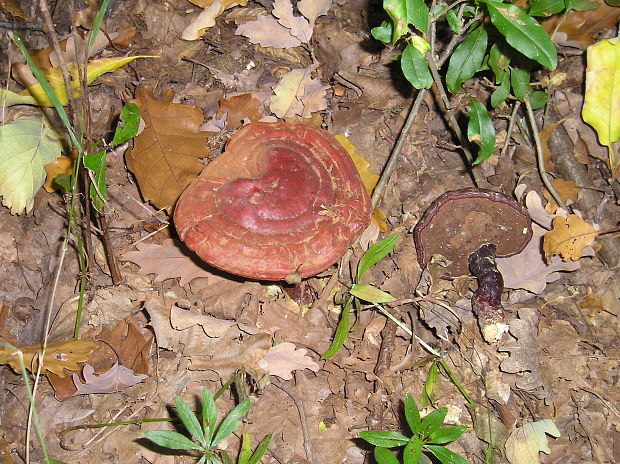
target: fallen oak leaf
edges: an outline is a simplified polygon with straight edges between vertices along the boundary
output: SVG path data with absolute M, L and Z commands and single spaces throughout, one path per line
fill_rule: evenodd
M 133 371 L 123 366 L 116 362 L 108 371 L 100 375 L 94 375 L 94 367 L 87 363 L 84 366 L 82 372 L 85 381 L 83 384 L 78 374 L 72 374 L 73 381 L 77 390 L 73 396 L 97 393 L 113 393 L 138 384 L 148 376 L 144 374 L 135 375 Z
M 180 285 L 184 286 L 196 278 L 208 278 L 212 283 L 223 279 L 204 268 L 204 263 L 188 250 L 184 244 L 180 240 L 167 239 L 160 245 L 141 242 L 136 245 L 138 251 L 129 251 L 120 256 L 120 260 L 133 262 L 138 265 L 143 273 L 148 274 L 156 274 L 155 282 L 161 282 L 171 278 L 180 278 Z
M 142 196 L 156 207 L 171 210 L 181 193 L 202 170 L 203 166 L 198 159 L 207 157 L 206 142 L 211 133 L 198 130 L 204 119 L 202 108 L 172 103 L 174 93 L 171 88 L 163 91 L 160 99 L 154 97 L 152 87 L 138 86 L 136 90 L 136 98 L 131 101 L 140 107 L 142 117 L 145 123 L 145 128 L 134 140 L 134 148 L 126 153 L 126 164 L 135 176 Z
M 264 356 L 259 365 L 271 375 L 277 376 L 285 380 L 291 380 L 293 376 L 292 372 L 296 370 L 307 369 L 316 372 L 320 369 L 318 364 L 311 359 L 307 354 L 307 350 L 302 348 L 297 349 L 293 343 L 288 342 L 284 342 L 270 348 Z
M 515 429 L 508 438 L 505 444 L 506 456 L 511 464 L 539 464 L 539 451 L 548 454 L 552 451 L 548 448 L 548 441 L 546 433 L 554 437 L 559 437 L 560 433 L 555 424 L 551 419 L 544 419 L 533 423 L 529 422 Z
M 553 228 L 545 234 L 543 244 L 543 250 L 547 259 L 556 254 L 560 255 L 564 261 L 571 260 L 576 261 L 582 257 L 584 249 L 592 244 L 598 233 L 593 229 L 591 225 L 575 214 L 572 214 L 567 217 L 558 216 L 554 218 L 552 224 Z
M 65 369 L 71 371 L 75 371 L 80 369 L 80 363 L 86 362 L 90 353 L 96 349 L 100 344 L 92 340 L 70 340 L 58 342 L 49 343 L 46 348 L 45 354 L 43 358 L 43 372 L 49 371 L 61 377 L 66 375 Z M 16 346 L 22 353 L 26 369 L 32 372 L 36 372 L 38 364 L 35 360 L 35 355 L 39 360 L 39 355 L 42 345 L 37 343 L 36 345 L 28 345 Z M 0 349 L 0 358 L 4 359 L 3 363 L 7 363 L 18 373 L 22 372 L 18 359 L 13 354 L 13 350 L 3 346 Z
M 204 5 L 204 9 L 197 18 L 194 19 L 182 32 L 181 38 L 188 41 L 200 39 L 206 30 L 207 29 L 215 25 L 215 19 L 222 14 L 225 10 L 238 5 L 243 6 L 247 6 L 247 0 L 203 0 L 193 3 L 199 6 Z
M 214 120 L 219 121 L 226 115 L 226 123 L 225 127 L 229 129 L 238 129 L 244 122 L 253 121 L 260 121 L 264 115 L 260 112 L 261 100 L 249 93 L 241 94 L 220 99 L 218 103 L 220 105 Z
M 313 29 L 312 25 L 308 20 L 301 16 L 297 16 L 293 15 L 293 6 L 289 0 L 275 0 L 273 7 L 272 14 L 278 18 L 278 22 L 283 26 L 289 29 L 291 35 L 299 39 L 303 43 L 308 43 L 312 37 Z
M 239 26 L 235 31 L 235 35 L 242 35 L 248 38 L 251 43 L 260 45 L 263 47 L 269 47 L 281 49 L 299 47 L 302 42 L 296 37 L 291 34 L 290 30 L 280 24 L 273 16 L 257 16 L 255 21 L 249 21 Z
M 327 101 L 325 97 L 326 86 L 322 86 L 317 79 L 312 78 L 312 74 L 317 66 L 311 66 L 305 69 L 295 69 L 283 75 L 274 89 L 274 94 L 270 100 L 270 110 L 280 119 L 304 115 L 304 117 L 309 117 L 310 109 L 306 109 L 306 100 L 311 99 L 311 111 L 321 111 L 327 107 Z

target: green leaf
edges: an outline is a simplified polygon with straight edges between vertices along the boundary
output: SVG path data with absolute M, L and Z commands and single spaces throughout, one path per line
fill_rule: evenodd
M 525 13 L 520 7 L 513 5 L 507 5 L 491 0 L 479 0 L 486 4 L 493 24 L 506 39 L 509 44 L 522 54 L 551 70 L 555 69 L 557 65 L 557 53 L 555 47 L 547 33 L 537 21 Z
M 413 433 L 417 433 L 421 424 L 421 420 L 419 410 L 411 394 L 407 392 L 405 397 L 405 401 L 404 405 L 405 407 L 405 417 L 407 422 L 410 429 Z
M 507 99 L 510 91 L 510 72 L 504 72 L 500 85 L 495 89 L 491 95 L 490 101 L 493 108 L 496 108 Z
M 247 464 L 258 464 L 261 459 L 264 455 L 268 448 L 272 438 L 273 433 L 269 433 L 259 444 L 254 452 L 250 458 Z M 248 441 L 249 444 L 249 438 Z
M 456 34 L 461 34 L 462 28 L 462 23 L 457 14 L 455 9 L 451 9 L 446 12 L 446 19 L 449 26 L 452 31 Z
M 400 235 L 397 233 L 376 242 L 370 246 L 359 261 L 356 279 L 356 283 L 359 283 L 365 272 L 376 264 L 388 254 L 392 251 Z
M 407 80 L 417 89 L 428 88 L 432 85 L 432 77 L 426 61 L 424 57 L 412 44 L 408 44 L 404 50 L 401 57 L 401 68 Z
M 396 301 L 396 298 L 385 292 L 377 288 L 372 285 L 362 284 L 353 284 L 353 285 L 349 292 L 354 296 L 362 300 L 369 302 L 373 304 L 378 304 Z
M 565 0 L 532 0 L 528 11 L 529 15 L 534 16 L 538 16 L 547 17 L 560 12 L 565 9 Z
M 451 451 L 444 447 L 435 445 L 425 445 L 425 448 L 429 451 L 443 464 L 468 464 L 467 460 L 466 460 L 457 454 Z
M 521 68 L 516 68 L 510 67 L 511 83 L 513 91 L 515 97 L 521 101 L 524 101 L 526 95 L 530 95 L 532 93 L 532 89 L 530 83 L 530 74 L 528 71 Z
M 239 426 L 239 419 L 247 414 L 250 407 L 250 401 L 248 397 L 231 410 L 224 419 L 219 427 L 217 432 L 212 442 L 212 446 L 215 446 L 231 433 L 235 429 Z
M 248 461 L 251 455 L 251 440 L 249 434 L 245 433 L 242 435 L 241 446 L 237 460 L 237 464 L 248 464 Z
M 188 430 L 193 438 L 198 441 L 205 447 L 207 446 L 203 431 L 199 422 L 196 416 L 186 403 L 181 400 L 176 394 L 174 400 L 177 412 L 178 415 L 186 429 Z
M 545 106 L 548 100 L 546 92 L 542 91 L 534 91 L 530 96 L 530 102 L 533 109 L 537 109 L 541 108 Z
M 107 197 L 106 172 L 106 154 L 105 150 L 101 150 L 95 153 L 84 156 L 83 161 L 85 167 L 93 173 L 90 188 L 90 196 L 93 207 L 99 212 L 103 212 L 103 208 Z
M 446 78 L 448 90 L 453 93 L 457 93 L 460 89 L 462 84 L 469 79 L 479 70 L 486 52 L 487 44 L 487 33 L 485 27 L 481 26 L 469 33 L 466 39 L 455 49 L 450 58 Z
M 207 455 L 203 455 L 196 464 L 206 464 L 207 462 Z
M 392 35 L 393 32 L 391 23 L 387 22 L 388 21 L 383 21 L 381 25 L 371 29 L 371 34 L 375 39 L 380 41 L 384 43 L 390 43 Z
M 392 39 L 393 44 L 402 36 L 407 33 L 409 24 L 414 25 L 421 33 L 426 33 L 428 25 L 428 16 L 429 10 L 424 1 L 425 0 L 384 0 L 383 7 L 392 20 L 394 25 Z
M 490 157 L 494 151 L 496 135 L 494 127 L 486 109 L 479 101 L 471 98 L 471 104 L 469 110 L 469 121 L 467 133 L 469 141 L 476 143 L 480 148 L 479 154 L 473 164 L 475 165 L 484 161 Z
M 379 447 L 374 447 L 374 457 L 378 464 L 400 464 L 399 460 L 396 457 L 393 452 L 388 449 Z
M 594 0 L 575 0 L 572 4 L 572 9 L 576 11 L 580 12 L 597 9 L 600 5 L 600 3 Z M 620 0 L 607 0 L 607 3 L 613 6 L 620 6 Z
M 425 381 L 424 387 L 421 400 L 421 406 L 430 406 L 434 404 L 434 399 L 438 386 L 438 366 L 436 362 L 433 362 L 430 367 L 427 377 Z
M 11 214 L 21 214 L 32 210 L 34 203 L 34 197 L 43 184 L 46 176 L 45 165 L 54 161 L 61 155 L 62 145 L 59 134 L 52 129 L 48 124 L 42 113 L 33 115 L 23 115 L 18 117 L 10 123 L 0 126 L 0 194 L 3 198 L 2 203 L 11 210 Z
M 510 57 L 506 56 L 501 50 L 497 43 L 496 43 L 491 46 L 489 51 L 488 60 L 488 65 L 492 70 L 495 76 L 495 83 L 500 83 L 504 80 L 506 75 L 509 74 L 509 69 Z
M 620 137 L 620 38 L 603 40 L 587 48 L 587 60 L 585 94 L 581 117 L 596 130 L 599 142 L 605 146 L 609 146 Z M 611 169 L 615 171 L 616 165 L 612 163 Z
M 165 448 L 181 450 L 202 450 L 203 448 L 185 436 L 177 432 L 171 431 L 157 430 L 159 431 L 152 431 L 144 432 L 143 436 L 153 442 Z
M 133 103 L 127 103 L 122 109 L 120 115 L 120 121 L 117 127 L 111 144 L 115 146 L 120 145 L 134 137 L 135 137 L 138 131 L 140 123 L 140 110 L 139 106 Z
M 409 441 L 409 438 L 395 431 L 363 431 L 359 433 L 359 437 L 376 446 L 387 448 L 406 445 Z
M 444 407 L 432 411 L 423 419 L 420 426 L 420 433 L 422 433 L 425 438 L 430 435 L 438 429 L 442 424 L 447 414 L 448 409 Z
M 425 443 L 436 444 L 444 444 L 449 443 L 455 440 L 461 436 L 469 428 L 463 424 L 462 426 L 456 426 L 439 429 L 429 435 L 429 440 Z
M 213 396 L 208 388 L 204 387 L 202 391 L 202 409 L 201 413 L 202 417 L 202 426 L 206 440 L 209 445 L 211 444 L 217 421 L 218 413 Z
M 233 460 L 227 452 L 223 450 L 221 450 L 220 453 L 223 459 L 222 464 L 235 464 Z
M 350 316 L 352 297 L 349 297 L 341 312 L 341 316 L 335 332 L 334 338 L 326 352 L 319 358 L 322 360 L 326 359 L 337 353 L 344 344 L 348 336 L 350 321 Z
M 403 454 L 403 464 L 418 464 L 422 453 L 422 444 L 419 435 L 414 435 L 407 444 L 404 449 Z

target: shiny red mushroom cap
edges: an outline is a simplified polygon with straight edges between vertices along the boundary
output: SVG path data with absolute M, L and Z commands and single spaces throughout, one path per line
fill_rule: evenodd
M 483 244 L 494 244 L 496 248 L 496 256 L 503 257 L 514 255 L 523 250 L 532 237 L 531 219 L 526 209 L 509 197 L 499 193 L 484 189 L 470 188 L 446 192 L 434 200 L 414 229 L 414 240 L 419 264 L 424 268 L 433 254 L 440 254 L 453 263 L 449 268 L 452 277 L 470 274 L 468 258 L 471 254 L 478 251 Z
M 205 262 L 224 271 L 244 277 L 266 280 L 281 280 L 297 272 L 303 277 L 314 276 L 334 264 L 370 223 L 371 203 L 359 175 L 349 155 L 333 136 L 322 129 L 302 124 L 256 122 L 242 127 L 228 142 L 225 152 L 206 166 L 198 178 L 186 189 L 177 202 L 174 214 L 174 223 L 180 238 Z

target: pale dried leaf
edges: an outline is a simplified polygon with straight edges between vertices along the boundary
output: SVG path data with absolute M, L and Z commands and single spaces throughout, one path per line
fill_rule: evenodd
M 86 382 L 82 383 L 80 377 L 76 374 L 72 374 L 72 378 L 77 390 L 74 396 L 79 395 L 97 393 L 113 393 L 135 385 L 139 383 L 149 376 L 142 374 L 136 376 L 132 370 L 120 365 L 116 362 L 108 371 L 100 375 L 95 375 L 93 366 L 85 363 L 82 373 Z
M 270 100 L 270 110 L 279 118 L 288 118 L 296 116 L 309 117 L 311 113 L 324 109 L 328 106 L 325 94 L 326 87 L 322 85 L 318 79 L 313 79 L 312 74 L 316 66 L 312 66 L 305 69 L 295 69 L 284 75 L 274 89 L 274 95 Z
M 497 267 L 504 279 L 504 287 L 514 289 L 524 289 L 535 294 L 539 294 L 543 292 L 547 284 L 556 281 L 563 275 L 559 272 L 571 272 L 580 268 L 579 262 L 570 261 L 565 262 L 558 256 L 554 256 L 547 262 L 541 252 L 542 238 L 547 231 L 536 224 L 533 224 L 533 235 L 531 240 L 524 250 L 518 254 L 505 258 L 496 258 Z M 586 253 L 591 256 L 594 252 L 590 249 Z
M 302 348 L 297 349 L 293 343 L 288 342 L 284 342 L 270 348 L 265 355 L 261 364 L 271 375 L 275 375 L 285 380 L 291 380 L 293 376 L 292 372 L 296 370 L 309 369 L 314 372 L 319 371 L 319 365 L 306 355 L 307 350 Z
M 207 29 L 215 25 L 215 19 L 222 14 L 225 10 L 238 5 L 244 6 L 247 4 L 247 0 L 208 0 L 202 4 L 206 4 L 206 6 L 199 16 L 192 21 L 183 31 L 181 38 L 185 40 L 199 40 Z
M 527 391 L 533 390 L 543 385 L 540 373 L 540 362 L 536 339 L 538 316 L 537 310 L 529 308 L 522 308 L 518 310 L 519 319 L 510 320 L 510 333 L 518 340 L 514 344 L 499 346 L 498 351 L 510 352 L 510 357 L 504 360 L 500 364 L 500 369 L 504 372 L 515 374 L 521 374 L 519 379 L 515 383 L 518 388 Z
M 223 279 L 207 270 L 205 265 L 178 240 L 168 239 L 161 245 L 141 242 L 136 245 L 138 251 L 129 251 L 120 256 L 120 260 L 133 262 L 138 265 L 144 274 L 156 274 L 155 282 L 161 282 L 168 279 L 180 277 L 180 285 L 184 286 L 194 279 L 199 278 L 208 278 L 211 284 Z
M 290 0 L 275 0 L 273 7 L 272 14 L 277 17 L 280 24 L 290 30 L 290 34 L 294 36 L 304 43 L 308 43 L 312 36 L 313 29 L 311 24 L 303 17 L 293 15 L 293 8 Z
M 332 0 L 300 0 L 297 5 L 298 10 L 313 24 L 318 17 L 326 14 L 332 5 Z
M 560 437 L 560 433 L 555 424 L 551 419 L 544 419 L 539 421 L 531 423 L 527 423 L 513 431 L 507 440 L 505 446 L 506 456 L 511 464 L 540 464 L 539 451 L 548 454 L 552 451 L 548 448 L 548 441 L 546 434 L 556 437 Z
M 249 38 L 250 42 L 255 44 L 259 44 L 264 47 L 283 48 L 290 48 L 299 46 L 302 42 L 290 33 L 289 29 L 283 26 L 272 16 L 259 16 L 256 20 L 245 23 L 238 27 L 235 32 L 236 35 L 243 35 Z
M 552 221 L 553 229 L 545 234 L 543 245 L 543 249 L 546 259 L 557 254 L 561 255 L 564 261 L 571 260 L 576 261 L 582 257 L 585 249 L 591 245 L 596 237 L 596 233 L 592 226 L 575 214 L 572 214 L 567 217 L 557 217 Z
M 170 320 L 172 327 L 178 330 L 184 330 L 193 326 L 197 325 L 201 326 L 207 336 L 213 338 L 221 337 L 231 326 L 238 326 L 240 329 L 249 334 L 255 334 L 259 333 L 259 329 L 245 324 L 239 324 L 235 321 L 221 319 L 208 315 L 200 314 L 186 310 L 173 306 L 170 312 Z
M 322 85 L 319 80 L 314 80 L 306 86 L 302 98 L 303 107 L 302 118 L 310 118 L 312 114 L 327 109 L 327 104 L 326 91 L 329 87 Z

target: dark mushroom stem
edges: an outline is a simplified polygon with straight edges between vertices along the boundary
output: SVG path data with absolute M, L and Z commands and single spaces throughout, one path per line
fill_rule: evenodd
M 469 267 L 472 274 L 477 278 L 478 286 L 472 297 L 472 309 L 477 316 L 479 325 L 484 338 L 488 343 L 497 340 L 507 328 L 505 312 L 501 302 L 501 297 L 504 284 L 503 278 L 496 265 L 496 244 L 485 244 L 469 256 Z

